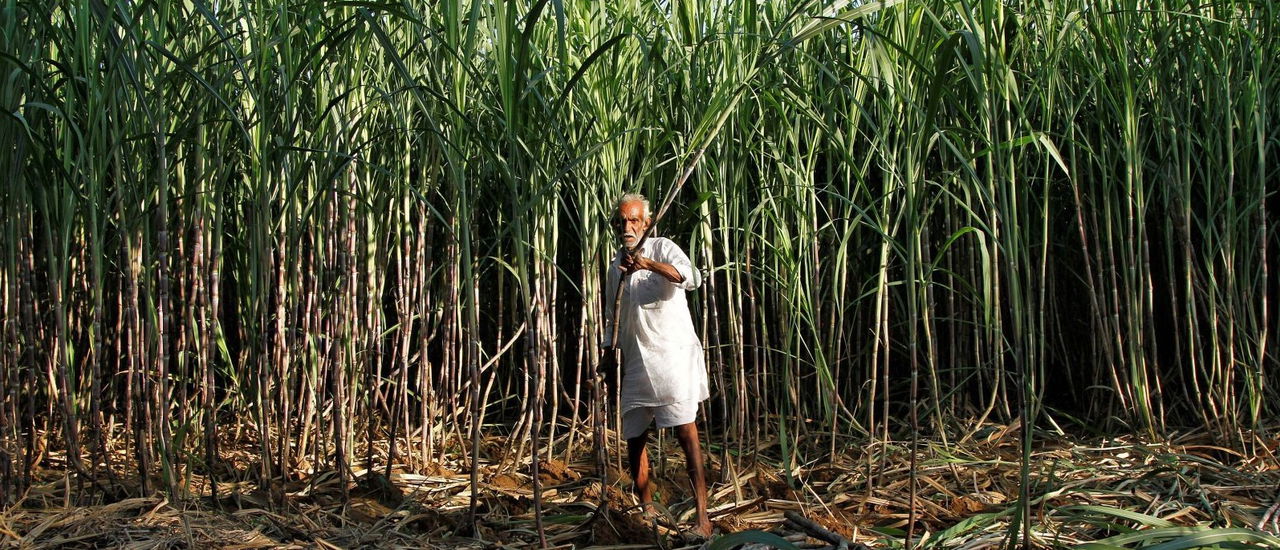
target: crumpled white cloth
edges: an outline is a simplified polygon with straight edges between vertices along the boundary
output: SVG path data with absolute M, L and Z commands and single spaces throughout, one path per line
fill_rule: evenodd
M 688 401 L 699 402 L 709 397 L 708 379 L 702 347 L 693 324 L 684 293 L 700 286 L 702 278 L 681 248 L 668 238 L 651 237 L 642 245 L 641 255 L 655 261 L 672 264 L 683 277 L 682 283 L 674 283 L 657 273 L 647 270 L 633 272 L 624 286 L 618 337 L 623 356 L 623 373 L 620 391 L 620 410 L 621 414 L 638 407 L 653 407 Z M 609 265 L 604 304 L 605 328 L 603 347 L 611 347 L 613 308 L 621 272 L 617 269 L 622 256 L 620 251 Z

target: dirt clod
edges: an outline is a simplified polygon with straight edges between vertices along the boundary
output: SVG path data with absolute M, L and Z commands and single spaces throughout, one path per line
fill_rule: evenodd
M 490 480 L 489 484 L 494 487 L 505 489 L 513 489 L 520 488 L 522 484 L 521 480 L 512 474 L 507 474 L 503 473 L 496 476 Z
M 545 486 L 552 485 L 556 485 L 580 479 L 580 474 L 571 470 L 564 462 L 557 460 L 539 461 L 539 481 Z

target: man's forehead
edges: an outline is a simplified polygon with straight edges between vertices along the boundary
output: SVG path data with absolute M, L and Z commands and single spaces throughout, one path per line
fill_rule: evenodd
M 644 204 L 640 201 L 628 201 L 618 205 L 618 214 L 624 217 L 643 217 L 644 211 Z

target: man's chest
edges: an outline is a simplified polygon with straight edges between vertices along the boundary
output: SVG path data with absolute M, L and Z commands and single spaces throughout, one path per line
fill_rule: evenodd
M 631 273 L 624 285 L 624 299 L 632 305 L 644 308 L 655 308 L 660 306 L 661 302 L 670 298 L 672 284 L 659 274 L 646 270 Z

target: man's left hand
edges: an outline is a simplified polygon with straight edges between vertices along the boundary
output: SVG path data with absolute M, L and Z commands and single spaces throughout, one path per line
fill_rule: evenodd
M 635 254 L 623 254 L 618 267 L 624 274 L 642 270 L 650 270 L 652 262 L 639 253 Z
M 679 283 L 683 282 L 684 278 L 672 264 L 654 261 L 647 258 L 641 255 L 638 252 L 633 255 L 624 253 L 619 263 L 618 268 L 624 275 L 637 271 L 644 270 L 649 270 L 657 273 L 673 283 Z

